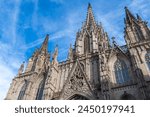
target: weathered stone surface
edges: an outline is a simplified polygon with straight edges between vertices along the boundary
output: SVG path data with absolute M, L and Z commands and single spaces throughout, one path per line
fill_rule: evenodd
M 150 99 L 150 35 L 150 31 L 147 25 L 139 16 L 136 19 L 129 10 L 125 8 L 126 15 L 125 22 L 125 35 L 126 45 L 122 46 L 118 46 L 115 41 L 115 38 L 113 38 L 113 43 L 114 44 L 110 45 L 109 38 L 107 34 L 104 30 L 101 24 L 96 24 L 93 14 L 91 5 L 89 5 L 86 20 L 81 29 L 76 36 L 75 49 L 70 46 L 68 54 L 68 59 L 61 63 L 57 61 L 57 57 L 59 53 L 56 46 L 55 51 L 52 57 L 52 61 L 50 61 L 50 55 L 47 50 L 48 46 L 48 34 L 46 37 L 40 49 L 36 50 L 32 57 L 29 60 L 27 66 L 23 72 L 24 67 L 25 66 L 21 65 L 18 75 L 13 79 L 9 90 L 7 95 L 5 99 L 9 100 L 16 100 L 19 96 L 23 96 L 19 99 L 29 100 L 42 99 L 48 100 L 55 99 L 95 99 L 99 100 L 110 99 L 116 100 L 117 99 Z M 27 82 L 28 82 L 27 86 L 22 89 L 22 86 Z M 44 84 L 40 83 L 44 81 Z

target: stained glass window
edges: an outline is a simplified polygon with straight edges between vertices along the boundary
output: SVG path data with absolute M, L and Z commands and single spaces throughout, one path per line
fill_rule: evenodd
M 123 60 L 119 60 L 119 59 L 115 62 L 114 66 L 116 79 L 116 83 L 120 84 L 126 82 L 130 80 L 130 78 L 127 66 Z
M 25 92 L 29 82 L 25 80 L 25 82 L 21 89 L 20 94 L 19 92 L 18 100 L 22 100 L 25 94 Z
M 46 80 L 42 80 L 40 84 L 39 85 L 38 92 L 37 93 L 36 100 L 42 100 L 44 88 L 44 81 Z

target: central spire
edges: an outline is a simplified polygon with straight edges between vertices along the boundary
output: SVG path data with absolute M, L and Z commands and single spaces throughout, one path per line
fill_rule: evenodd
M 88 8 L 86 20 L 86 27 L 91 28 L 93 27 L 93 29 L 96 25 L 94 17 L 92 10 L 92 7 L 90 3 L 88 4 Z

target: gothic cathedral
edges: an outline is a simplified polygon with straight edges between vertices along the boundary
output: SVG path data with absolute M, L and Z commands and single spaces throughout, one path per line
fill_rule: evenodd
M 82 26 L 81 30 L 77 32 L 76 36 L 75 47 L 73 48 L 70 46 L 67 60 L 62 62 L 57 62 L 58 50 L 57 46 L 52 56 L 48 53 L 48 43 L 49 35 L 46 36 L 44 41 L 41 47 L 37 50 L 36 50 L 28 61 L 27 66 L 24 71 L 24 64 L 22 64 L 18 72 L 17 76 L 13 79 L 6 97 L 5 100 L 137 100 L 143 100 L 150 99 L 150 30 L 146 22 L 138 15 L 136 17 L 131 13 L 127 7 L 125 7 L 125 12 L 126 16 L 125 20 L 124 37 L 127 45 L 121 46 L 117 45 L 113 37 L 112 39 L 113 41 L 111 45 L 107 34 L 104 30 L 101 24 L 97 23 L 94 18 L 91 5 L 89 3 L 87 13 L 86 20 Z M 53 61 L 50 61 L 51 56 Z

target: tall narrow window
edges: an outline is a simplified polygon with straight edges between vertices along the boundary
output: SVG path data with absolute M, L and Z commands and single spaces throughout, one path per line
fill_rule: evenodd
M 150 71 L 150 50 L 145 56 L 146 62 L 149 69 Z
M 44 84 L 45 82 L 44 81 L 46 80 L 42 80 L 40 84 L 39 85 L 38 92 L 37 90 L 36 100 L 42 100 L 44 88 Z
M 19 92 L 18 100 L 22 100 L 25 94 L 25 92 L 29 82 L 26 80 L 25 81 L 25 82 L 21 89 L 20 94 Z
M 116 83 L 120 84 L 126 82 L 130 80 L 130 79 L 127 66 L 123 60 L 119 60 L 119 59 L 115 62 L 114 66 L 116 79 Z

